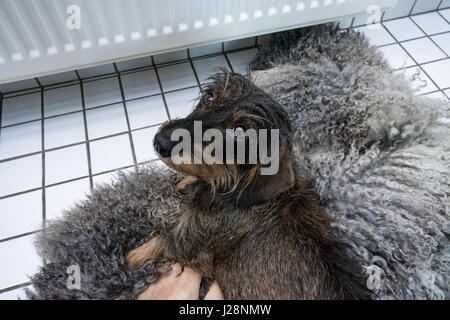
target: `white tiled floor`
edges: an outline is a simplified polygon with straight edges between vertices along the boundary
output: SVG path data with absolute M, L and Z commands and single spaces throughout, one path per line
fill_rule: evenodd
M 31 241 L 33 233 L 41 231 L 46 222 L 58 217 L 77 200 L 82 199 L 94 184 L 109 182 L 118 169 L 134 170 L 134 166 L 157 159 L 152 147 L 152 140 L 160 124 L 167 120 L 185 116 L 191 111 L 201 83 L 218 68 L 224 68 L 245 74 L 256 52 L 254 38 L 222 43 L 177 52 L 127 61 L 39 78 L 39 83 L 44 86 L 42 93 L 37 81 L 33 79 L 14 84 L 1 84 L 0 91 L 4 94 L 0 106 L 1 117 L 0 138 L 0 300 L 24 295 L 17 286 L 28 284 L 27 274 L 32 274 L 41 261 L 36 255 Z M 432 97 L 446 99 L 450 98 L 450 9 L 383 22 L 379 29 L 356 28 L 366 34 L 371 44 L 379 47 L 391 65 L 411 81 L 418 94 L 426 94 Z M 404 0 L 396 10 L 407 16 L 412 4 L 433 9 L 431 2 Z M 265 37 L 258 37 L 259 44 Z M 392 19 L 388 13 L 384 17 Z

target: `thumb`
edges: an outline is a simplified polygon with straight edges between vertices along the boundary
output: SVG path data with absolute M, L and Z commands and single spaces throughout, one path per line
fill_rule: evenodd
M 210 287 L 208 292 L 205 297 L 204 300 L 224 300 L 224 297 L 222 292 L 217 282 L 218 281 L 214 281 Z

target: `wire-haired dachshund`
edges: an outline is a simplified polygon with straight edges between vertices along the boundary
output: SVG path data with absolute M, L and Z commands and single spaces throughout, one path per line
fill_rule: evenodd
M 234 73 L 222 72 L 212 77 L 202 89 L 196 107 L 186 118 L 173 120 L 163 124 L 154 139 L 154 146 L 162 161 L 175 170 L 185 175 L 176 188 L 187 204 L 181 211 L 178 226 L 168 235 L 157 229 L 145 244 L 131 251 L 126 258 L 126 264 L 131 268 L 138 268 L 151 259 L 176 261 L 218 281 L 226 299 L 370 299 L 373 295 L 367 288 L 360 263 L 349 256 L 347 244 L 335 235 L 332 227 L 333 219 L 319 207 L 319 200 L 311 183 L 298 176 L 292 157 L 292 132 L 289 117 L 281 105 L 243 76 Z M 175 162 L 173 156 L 173 150 L 180 141 L 172 141 L 174 131 L 181 128 L 195 136 L 195 123 L 201 123 L 201 135 L 209 129 L 216 129 L 223 135 L 222 150 L 227 160 L 220 162 L 195 161 L 195 150 L 203 151 L 209 146 L 207 142 L 190 141 L 194 154 L 186 152 L 181 157 L 194 161 Z M 259 150 L 263 148 L 259 141 L 250 141 L 245 133 L 252 129 L 257 131 L 276 129 L 278 133 L 276 140 L 279 149 L 269 155 L 273 158 L 277 156 L 279 163 L 276 174 L 262 174 L 262 170 L 271 164 L 262 164 L 259 152 L 255 163 L 250 162 L 250 150 Z M 245 141 L 245 163 L 235 161 L 239 155 L 230 153 L 226 146 L 231 135 L 234 139 L 233 150 L 237 149 L 237 141 Z

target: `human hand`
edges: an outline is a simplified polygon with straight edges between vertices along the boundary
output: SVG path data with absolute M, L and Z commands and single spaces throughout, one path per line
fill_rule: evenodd
M 202 278 L 201 274 L 188 267 L 182 267 L 179 263 L 172 265 L 172 270 L 159 278 L 158 281 L 152 284 L 143 292 L 138 296 L 138 300 L 199 300 L 199 295 L 200 283 Z M 218 285 L 217 281 L 214 281 L 205 297 L 205 300 L 223 300 L 224 298 L 221 290 Z

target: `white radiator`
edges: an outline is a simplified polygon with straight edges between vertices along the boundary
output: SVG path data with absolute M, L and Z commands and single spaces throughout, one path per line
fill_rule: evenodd
M 371 6 L 375 5 L 382 9 L 394 6 L 398 0 L 312 0 L 308 1 L 288 0 L 0 0 L 0 83 L 17 80 L 146 55 L 159 53 L 211 43 L 257 35 L 334 20 L 363 13 Z

